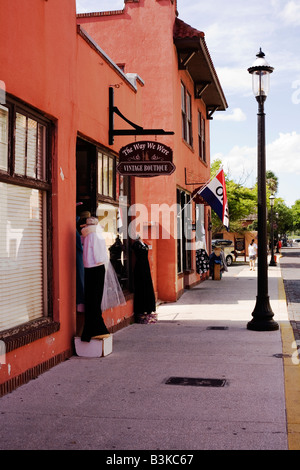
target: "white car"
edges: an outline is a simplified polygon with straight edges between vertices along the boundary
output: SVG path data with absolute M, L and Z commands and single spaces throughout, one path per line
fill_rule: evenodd
M 212 249 L 216 246 L 221 247 L 224 252 L 227 266 L 233 265 L 232 264 L 234 260 L 234 245 L 233 241 L 224 239 L 213 239 L 212 242 Z

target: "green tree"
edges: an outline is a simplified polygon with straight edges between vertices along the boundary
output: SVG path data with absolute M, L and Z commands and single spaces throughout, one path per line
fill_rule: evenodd
M 270 170 L 266 171 L 266 181 L 267 187 L 272 194 L 276 194 L 278 190 L 278 180 L 277 176 L 271 171 Z
M 275 226 L 275 236 L 276 236 L 285 234 L 293 229 L 293 216 L 292 209 L 287 206 L 285 202 L 282 198 L 275 198 L 274 202 L 273 213 L 273 219 Z M 300 210 L 300 205 L 299 208 Z M 269 213 L 270 215 L 270 210 Z
M 257 193 L 255 188 L 248 188 L 234 182 L 231 180 L 226 183 L 227 190 L 227 194 L 230 218 L 230 231 L 241 233 L 248 229 L 245 224 L 245 220 L 254 214 L 256 214 L 257 206 Z
M 291 212 L 293 219 L 293 230 L 296 231 L 300 230 L 300 199 L 297 199 L 294 204 L 291 208 Z
M 256 212 L 257 197 L 255 189 L 247 188 L 229 178 L 225 173 L 226 188 L 229 212 L 230 227 L 230 231 L 232 231 L 240 233 L 246 230 L 243 221 L 250 215 Z M 212 217 L 213 233 L 218 232 L 224 228 L 222 223 L 215 213 L 212 210 Z M 221 167 L 222 163 L 221 160 L 215 160 L 211 166 L 211 177 L 215 176 Z
M 248 188 L 234 181 L 225 173 L 226 187 L 229 211 L 230 227 L 230 231 L 241 233 L 247 230 L 257 230 L 257 218 L 251 225 L 245 226 L 244 221 L 252 215 L 256 216 L 257 210 L 257 184 L 252 188 Z M 300 230 L 300 200 L 297 201 L 291 210 L 281 198 L 275 198 L 273 210 L 273 221 L 276 228 L 275 235 L 282 235 L 292 230 Z M 278 188 L 278 177 L 269 169 L 266 173 L 267 205 L 268 210 L 269 230 L 270 228 L 270 218 L 271 210 L 269 200 L 270 195 L 276 195 Z M 219 218 L 212 212 L 213 233 L 219 232 L 224 228 Z M 222 166 L 222 160 L 215 160 L 211 166 L 211 177 L 214 177 Z

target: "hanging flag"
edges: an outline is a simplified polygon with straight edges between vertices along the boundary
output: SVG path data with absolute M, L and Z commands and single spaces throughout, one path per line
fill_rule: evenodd
M 229 215 L 227 197 L 226 189 L 225 176 L 222 168 L 217 175 L 205 186 L 196 193 L 201 196 L 211 207 L 221 220 L 228 232 L 229 226 Z

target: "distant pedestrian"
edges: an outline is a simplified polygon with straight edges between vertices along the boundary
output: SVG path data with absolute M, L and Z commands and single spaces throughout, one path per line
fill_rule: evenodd
M 257 255 L 257 246 L 254 239 L 253 238 L 250 244 L 249 243 L 248 250 L 249 260 L 250 270 L 255 270 L 255 263 Z
M 280 239 L 279 239 L 277 243 L 277 252 L 280 253 L 281 253 L 282 243 Z

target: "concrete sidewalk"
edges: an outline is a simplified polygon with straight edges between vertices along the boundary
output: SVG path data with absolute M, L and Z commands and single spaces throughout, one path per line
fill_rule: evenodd
M 299 365 L 292 364 L 291 349 L 292 338 L 279 266 L 269 268 L 269 292 L 275 320 L 280 322 L 281 330 L 271 332 L 256 332 L 247 330 L 246 326 L 255 304 L 256 292 L 256 272 L 249 271 L 248 266 L 238 264 L 230 267 L 220 282 L 209 280 L 185 292 L 178 302 L 158 306 L 158 323 L 145 325 L 134 324 L 113 334 L 113 354 L 98 359 L 74 357 L 0 399 L 1 426 L 0 431 L 0 449 L 87 450 L 107 450 L 117 453 L 122 450 L 164 450 L 171 451 L 261 449 L 280 450 L 289 449 L 289 430 L 286 411 L 285 361 L 289 361 L 288 366 L 299 372 Z M 300 434 L 300 420 L 291 431 Z M 202 379 L 190 384 L 189 378 Z M 179 383 L 172 383 L 174 377 L 180 378 Z M 297 406 L 291 399 L 290 407 Z

